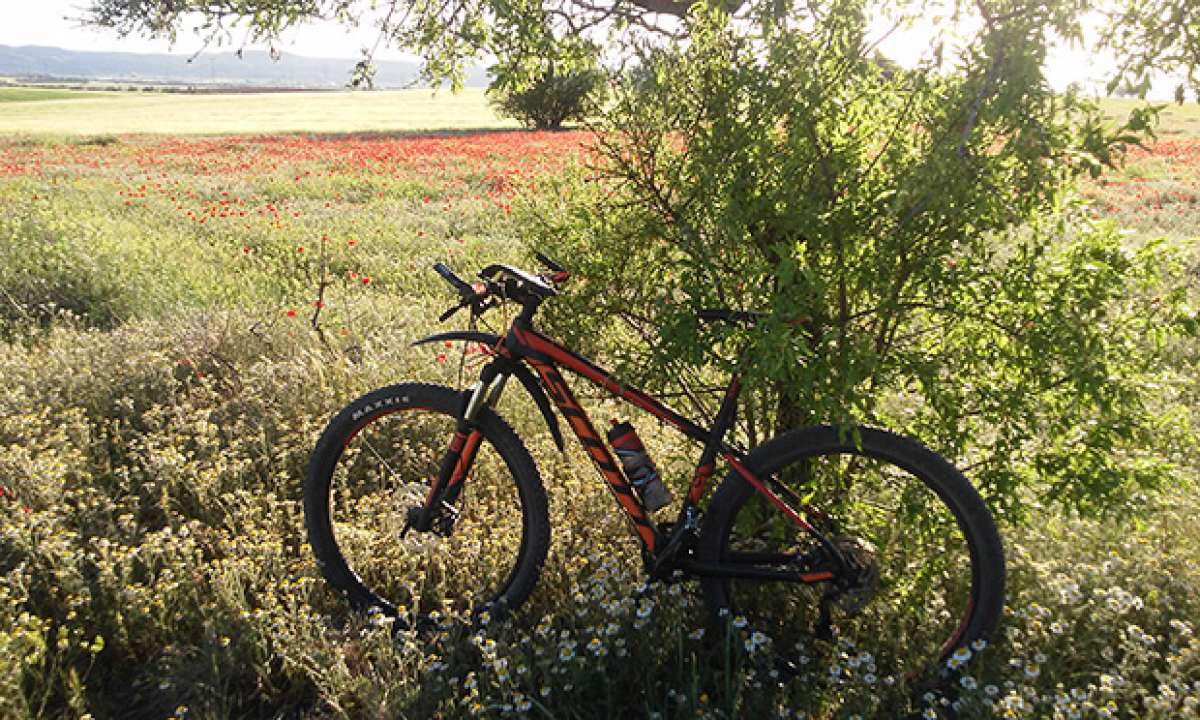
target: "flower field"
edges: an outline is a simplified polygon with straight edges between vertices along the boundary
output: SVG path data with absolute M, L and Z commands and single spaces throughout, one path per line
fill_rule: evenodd
M 876 660 L 887 645 L 815 647 L 801 676 L 785 684 L 770 661 L 769 639 L 733 619 L 730 635 L 709 623 L 694 583 L 643 586 L 637 547 L 578 447 L 558 454 L 528 400 L 510 392 L 499 408 L 529 445 L 547 486 L 553 530 L 548 564 L 530 602 L 515 622 L 476 630 L 448 611 L 435 633 L 396 632 L 377 617 L 351 613 L 321 579 L 305 539 L 300 499 L 304 466 L 323 425 L 348 399 L 403 378 L 457 384 L 462 377 L 456 348 L 410 348 L 451 302 L 450 291 L 428 267 L 439 260 L 465 274 L 494 261 L 530 265 L 518 219 L 522 196 L 537 177 L 589 159 L 586 133 L 491 132 L 425 135 L 31 138 L 0 140 L 0 718 L 455 718 L 459 717 L 630 718 L 897 717 L 910 692 Z M 1171 459 L 1189 468 L 1192 480 L 1100 520 L 1048 512 L 1029 526 L 1004 528 L 1012 588 L 1002 631 L 989 643 L 960 649 L 956 686 L 917 694 L 917 713 L 929 718 L 1200 718 L 1200 499 L 1195 448 L 1179 447 Z M 1163 235 L 1188 257 L 1193 296 L 1200 296 L 1200 140 L 1176 138 L 1130 155 L 1126 166 L 1083 188 L 1098 220 L 1116 222 L 1132 244 Z M 1194 375 L 1169 397 L 1155 398 L 1185 426 L 1200 421 L 1200 385 Z M 1200 347 L 1175 348 L 1181 378 L 1196 370 Z M 642 433 L 653 456 L 675 457 L 671 439 Z

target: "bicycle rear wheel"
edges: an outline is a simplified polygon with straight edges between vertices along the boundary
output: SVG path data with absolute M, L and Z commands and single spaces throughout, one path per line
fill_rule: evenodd
M 789 431 L 752 451 L 745 464 L 779 494 L 789 493 L 794 507 L 802 500 L 826 518 L 809 520 L 835 538 L 836 545 L 864 568 L 856 588 L 828 601 L 827 622 L 821 616 L 822 599 L 833 583 L 768 582 L 711 578 L 702 582 L 706 601 L 721 614 L 744 618 L 754 646 L 765 643 L 790 670 L 837 679 L 855 678 L 898 686 L 945 675 L 981 648 L 996 626 L 1004 601 L 1005 572 L 1001 540 L 984 502 L 963 475 L 947 461 L 911 439 L 868 427 L 843 433 L 832 427 L 820 426 Z M 791 569 L 781 557 L 821 558 L 820 544 L 738 475 L 730 473 L 713 497 L 697 546 L 700 560 L 729 563 L 750 558 L 770 558 L 782 569 Z M 814 662 L 824 653 L 825 663 Z
M 487 609 L 496 617 L 518 607 L 531 592 L 546 556 L 550 539 L 546 494 L 534 462 L 514 431 L 490 409 L 482 410 L 476 424 L 482 435 L 475 461 L 454 505 L 459 514 L 447 532 L 444 516 L 440 532 L 405 531 L 408 509 L 421 506 L 454 430 L 463 394 L 446 387 L 414 383 L 384 387 L 352 402 L 329 422 L 311 458 L 304 489 L 304 507 L 309 540 L 324 577 L 358 609 L 376 608 L 406 624 L 415 624 L 432 613 L 476 614 Z

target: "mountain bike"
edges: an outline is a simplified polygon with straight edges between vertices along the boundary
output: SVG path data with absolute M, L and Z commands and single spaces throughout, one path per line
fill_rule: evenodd
M 423 383 L 403 383 L 375 390 L 349 404 L 331 420 L 318 441 L 307 472 L 303 498 L 309 540 L 325 579 L 356 608 L 379 611 L 406 627 L 451 610 L 495 619 L 516 611 L 529 596 L 542 572 L 550 537 L 547 497 L 541 474 L 522 440 L 494 408 L 512 377 L 530 394 L 560 452 L 565 447 L 554 406 L 577 438 L 639 540 L 650 579 L 697 579 L 712 611 L 756 631 L 787 663 L 804 662 L 803 650 L 819 640 L 843 649 L 867 647 L 873 639 L 888 638 L 869 661 L 908 679 L 951 667 L 992 634 L 1003 608 L 1005 572 L 1001 540 L 987 506 L 959 469 L 915 440 L 877 428 L 819 425 L 788 430 L 749 450 L 726 437 L 736 420 L 745 362 L 733 372 L 712 423 L 705 428 L 534 329 L 534 314 L 570 277 L 565 268 L 538 253 L 548 272 L 535 274 L 504 265 L 489 265 L 471 285 L 440 262 L 434 268 L 459 294 L 459 302 L 441 315 L 442 322 L 466 308 L 476 319 L 504 302 L 520 306 L 504 336 L 471 329 L 433 334 L 413 344 L 466 342 L 485 359 L 476 382 L 464 390 Z M 656 521 L 646 503 L 648 489 L 634 487 L 627 448 L 616 460 L 561 373 L 564 368 L 687 437 L 700 454 L 677 511 L 669 521 Z M 701 321 L 752 324 L 762 319 L 754 313 L 715 309 L 699 311 Z M 705 495 L 719 460 L 728 468 L 706 505 Z

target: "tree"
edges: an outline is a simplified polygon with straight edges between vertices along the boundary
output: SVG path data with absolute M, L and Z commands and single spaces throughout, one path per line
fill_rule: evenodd
M 687 6 L 672 0 L 622 0 L 608 7 L 592 6 L 584 0 L 524 0 L 492 2 L 488 0 L 261 0 L 94 0 L 86 11 L 85 22 L 114 29 L 123 35 L 137 33 L 174 40 L 189 27 L 211 44 L 266 42 L 273 47 L 285 30 L 318 19 L 356 26 L 367 21 L 379 27 L 379 43 L 367 50 L 354 72 L 353 84 L 370 84 L 372 73 L 371 56 L 380 45 L 387 44 L 419 53 L 424 58 L 423 77 L 432 83 L 449 81 L 455 89 L 460 88 L 466 67 L 479 53 L 497 58 L 519 91 L 540 77 L 539 62 L 547 57 L 555 58 L 560 76 L 591 70 L 601 49 L 598 45 L 579 41 L 596 29 L 630 22 L 658 34 L 656 12 L 682 14 Z
M 565 253 L 588 282 L 556 304 L 570 320 L 559 328 L 625 362 L 643 383 L 684 380 L 691 393 L 727 364 L 705 352 L 710 345 L 750 345 L 756 360 L 742 433 L 751 442 L 780 427 L 818 420 L 881 422 L 913 432 L 969 467 L 995 505 L 1016 513 L 1034 498 L 1063 500 L 1085 508 L 1107 508 L 1166 478 L 1169 469 L 1144 449 L 1172 430 L 1143 393 L 1167 343 L 1196 326 L 1168 277 L 1171 258 L 1159 247 L 1123 248 L 1113 229 L 1087 220 L 1074 189 L 1077 177 L 1098 173 L 1151 131 L 1154 109 L 1139 109 L 1121 127 L 1106 126 L 1094 102 L 1050 89 L 1043 68 L 1054 37 L 1110 49 L 1121 61 L 1114 82 L 1145 90 L 1155 68 L 1185 74 L 1181 88 L 1197 89 L 1199 6 L 1186 0 L 929 0 L 834 0 L 683 3 L 672 0 L 449 0 L 384 2 L 384 39 L 424 53 L 428 78 L 453 78 L 476 52 L 488 52 L 515 69 L 516 85 L 537 78 L 538 58 L 564 47 L 578 66 L 605 58 L 619 90 L 598 134 L 602 161 L 576 179 L 550 179 L 557 187 L 531 203 L 524 220 Z M 367 4 L 344 0 L 138 0 L 93 0 L 93 21 L 123 30 L 172 35 L 197 11 L 213 33 L 242 20 L 253 38 L 272 38 L 292 24 L 315 17 L 357 18 Z M 899 69 L 876 53 L 880 37 L 920 16 L 938 28 L 919 67 Z M 763 331 L 707 330 L 706 343 L 695 343 L 694 309 L 723 305 L 768 313 Z M 639 70 L 627 73 L 620 63 L 632 57 Z
M 687 0 L 218 0 L 90 0 L 83 20 L 125 34 L 136 33 L 172 39 L 190 28 L 215 44 L 234 42 L 237 30 L 243 31 L 242 41 L 274 43 L 290 27 L 320 19 L 353 25 L 371 21 L 380 28 L 380 42 L 422 54 L 426 79 L 461 83 L 465 66 L 480 52 L 505 60 L 535 57 L 548 47 L 582 37 L 597 38 L 594 49 L 598 54 L 651 36 L 668 45 L 688 35 L 687 13 L 697 5 L 717 6 L 732 15 L 775 21 L 787 17 L 789 4 L 778 0 L 728 0 L 706 3 Z M 1099 27 L 1090 40 L 1093 47 L 1114 49 L 1121 63 L 1113 87 L 1123 82 L 1144 89 L 1146 79 L 1155 72 L 1185 74 L 1181 89 L 1200 90 L 1200 6 L 1187 0 L 927 0 L 881 0 L 863 5 L 867 17 L 902 25 L 917 17 L 940 17 L 946 29 L 979 24 L 991 27 L 1020 18 L 1035 19 L 1041 29 L 1055 37 L 1076 43 L 1088 40 L 1084 21 L 1097 18 Z M 794 5 L 816 20 L 828 17 L 831 4 L 815 0 Z M 369 81 L 370 49 L 360 65 L 358 79 Z
M 551 66 L 517 90 L 500 89 L 495 82 L 489 89 L 488 94 L 499 115 L 516 119 L 529 128 L 541 130 L 556 130 L 561 128 L 565 122 L 585 120 L 596 111 L 602 96 L 604 76 L 599 70 L 586 70 L 562 73 Z
M 721 12 L 693 13 L 687 48 L 649 53 L 637 83 L 620 90 L 600 145 L 605 160 L 587 171 L 592 184 L 567 181 L 530 196 L 529 221 L 539 245 L 572 261 L 588 281 L 548 307 L 565 320 L 555 328 L 607 358 L 621 357 L 623 374 L 655 387 L 681 378 L 693 393 L 730 369 L 735 348 L 752 348 L 749 387 L 758 388 L 742 414 L 743 436 L 753 443 L 781 428 L 824 421 L 867 422 L 905 429 L 960 461 L 1000 508 L 1017 515 L 1036 498 L 1095 508 L 1112 506 L 1169 475 L 1150 449 L 1171 433 L 1171 422 L 1156 415 L 1141 389 L 1158 366 L 1165 337 L 1185 332 L 1181 292 L 1170 285 L 1171 254 L 1161 247 L 1123 248 L 1113 228 L 1091 223 L 1073 192 L 1073 178 L 1097 171 L 1145 128 L 1149 117 L 1137 113 L 1123 129 L 1102 126 L 1094 102 L 1049 90 L 1023 44 L 1038 42 L 1034 18 L 999 22 L 947 72 L 930 65 L 905 72 L 875 58 L 864 38 L 863 2 L 841 0 L 818 26 L 799 13 L 769 31 L 746 33 Z M 762 328 L 698 327 L 693 312 L 704 307 L 732 307 L 766 314 Z

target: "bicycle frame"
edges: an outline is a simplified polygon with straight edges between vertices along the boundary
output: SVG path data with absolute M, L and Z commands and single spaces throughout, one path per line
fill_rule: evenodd
M 496 402 L 508 376 L 499 364 L 522 361 L 534 369 L 552 400 L 588 454 L 641 541 L 643 554 L 653 569 L 660 566 L 679 545 L 685 531 L 696 530 L 698 508 L 713 473 L 718 454 L 739 475 L 798 526 L 813 535 L 832 554 L 838 566 L 842 565 L 841 555 L 820 532 L 744 464 L 746 454 L 723 439 L 735 420 L 736 405 L 741 389 L 741 372 L 732 375 L 712 427 L 707 430 L 642 391 L 624 384 L 586 358 L 534 330 L 526 317 L 515 318 L 507 334 L 489 351 L 498 358 L 485 366 L 466 401 L 457 427 L 443 460 L 438 481 L 431 485 L 425 509 L 428 513 L 440 497 L 454 499 L 471 467 L 482 436 L 470 426 L 480 407 Z M 653 521 L 559 370 L 563 367 L 622 400 L 658 418 L 704 447 L 670 537 Z M 701 575 L 797 580 L 808 584 L 830 580 L 836 575 L 831 571 L 793 572 L 751 567 L 734 568 L 690 562 L 676 567 Z M 781 555 L 757 560 L 783 562 Z
M 639 390 L 624 385 L 590 361 L 531 329 L 514 328 L 511 334 L 517 342 L 505 344 L 509 352 L 526 360 L 539 375 L 559 409 L 609 485 L 618 496 L 622 507 L 637 526 L 647 552 L 654 554 L 661 539 L 657 533 L 643 533 L 640 528 L 653 526 L 624 475 L 616 465 L 606 444 L 602 441 L 557 368 L 564 367 L 604 389 L 616 397 L 649 413 L 669 424 L 691 439 L 705 446 L 681 511 L 680 520 L 700 502 L 714 469 L 714 460 L 718 453 L 738 472 L 807 530 L 812 528 L 781 499 L 774 495 L 742 463 L 745 454 L 724 442 L 724 436 L 733 422 L 732 410 L 740 393 L 741 379 L 738 373 L 732 377 L 713 428 L 707 430 Z

